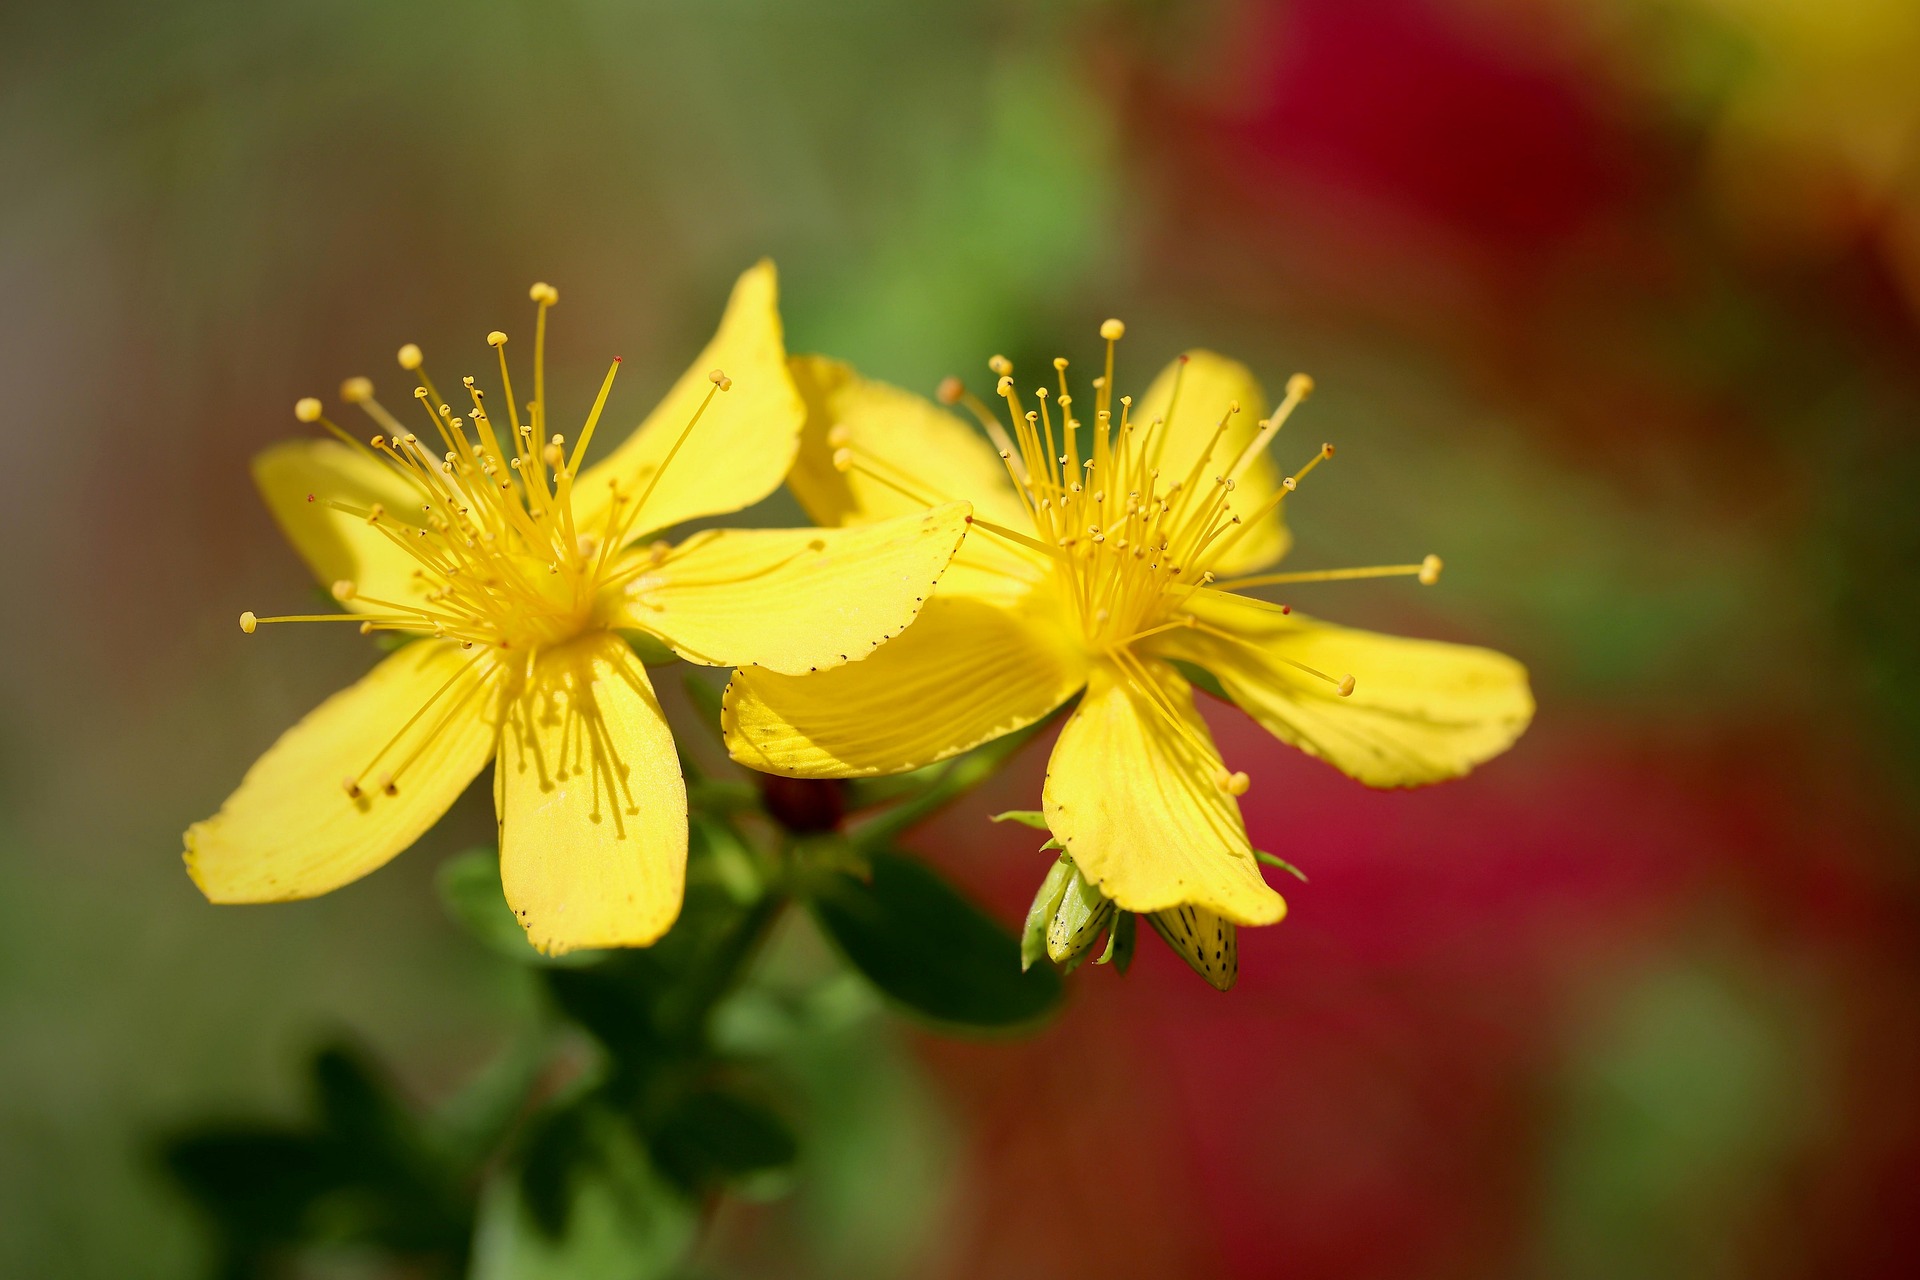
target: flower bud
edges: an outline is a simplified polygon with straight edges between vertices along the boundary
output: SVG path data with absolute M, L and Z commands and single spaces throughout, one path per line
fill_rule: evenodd
M 1069 971 L 1081 962 L 1113 917 L 1113 904 L 1075 867 L 1069 879 L 1060 904 L 1053 916 L 1047 932 L 1046 947 L 1049 958 Z
M 1070 858 L 1063 853 L 1049 869 L 1027 913 L 1021 941 L 1021 959 L 1023 972 L 1047 952 L 1047 936 L 1053 917 L 1059 909 L 1075 869 Z

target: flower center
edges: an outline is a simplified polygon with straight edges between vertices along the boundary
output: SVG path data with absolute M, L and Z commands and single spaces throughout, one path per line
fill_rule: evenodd
M 497 355 L 507 420 L 496 422 L 474 376 L 461 378 L 465 411 L 446 401 L 424 369 L 420 349 L 411 343 L 399 350 L 399 363 L 420 381 L 414 392 L 427 421 L 424 433 L 409 430 L 375 398 L 370 380 L 356 376 L 341 386 L 342 399 L 359 406 L 382 431 L 363 442 L 326 419 L 316 398 L 297 403 L 296 418 L 319 423 L 351 448 L 384 464 L 411 490 L 405 511 L 376 502 L 366 508 L 336 496 L 307 495 L 371 527 L 414 562 L 409 588 L 396 599 L 370 597 L 353 580 L 334 583 L 333 593 L 353 614 L 261 618 L 245 613 L 241 627 L 250 633 L 261 622 L 359 620 L 361 632 L 392 631 L 457 640 L 466 646 L 534 654 L 602 624 L 620 589 L 650 567 L 648 559 L 618 555 L 655 486 L 679 449 L 677 443 L 638 495 L 616 492 L 590 527 L 575 516 L 574 484 L 622 362 L 615 358 L 574 444 L 549 430 L 543 384 L 546 313 L 558 297 L 552 286 L 537 284 L 530 293 L 537 306 L 533 395 L 523 418 L 515 402 L 502 331 L 486 339 Z M 731 383 L 718 369 L 708 376 L 714 385 L 680 437 L 691 431 L 714 394 Z

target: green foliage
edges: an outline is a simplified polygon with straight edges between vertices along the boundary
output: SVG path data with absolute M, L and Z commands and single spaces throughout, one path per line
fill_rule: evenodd
M 1019 941 L 920 863 L 892 852 L 870 854 L 870 877 L 865 880 L 842 874 L 824 883 L 811 901 L 815 917 L 857 969 L 894 1000 L 934 1022 L 982 1028 L 1003 1028 L 1029 1023 L 1054 1009 L 1061 996 L 1061 980 L 1047 967 L 1021 970 Z
M 213 1124 L 178 1133 L 164 1145 L 165 1164 L 215 1228 L 223 1277 L 276 1276 L 329 1249 L 372 1251 L 423 1277 L 641 1279 L 682 1274 L 701 1216 L 722 1194 L 763 1198 L 790 1190 L 806 1155 L 788 1086 L 750 1041 L 718 1035 L 716 1013 L 750 982 L 761 947 L 791 905 L 803 904 L 860 976 L 829 970 L 828 983 L 867 984 L 917 1016 L 954 1029 L 1029 1026 L 1059 1003 L 1062 982 L 1048 965 L 1022 972 L 1020 942 L 935 873 L 884 843 L 987 778 L 1023 740 L 1017 736 L 880 790 L 784 779 L 715 778 L 683 759 L 692 806 L 686 896 L 675 927 L 651 948 L 540 956 L 505 903 L 496 852 L 473 848 L 443 862 L 435 881 L 445 911 L 482 949 L 525 973 L 542 992 L 543 1022 L 437 1110 L 411 1105 L 358 1053 L 328 1046 L 314 1056 L 312 1120 L 291 1124 Z M 708 718 L 719 715 L 713 686 L 689 681 L 689 696 Z M 833 1020 L 797 1019 L 790 1034 L 817 1034 Z

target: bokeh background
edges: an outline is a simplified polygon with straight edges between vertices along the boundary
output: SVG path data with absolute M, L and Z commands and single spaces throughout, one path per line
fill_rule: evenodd
M 313 904 L 215 910 L 181 874 L 178 832 L 214 809 L 260 748 L 367 662 L 356 638 L 291 629 L 242 638 L 235 615 L 297 606 L 311 588 L 248 486 L 248 455 L 295 429 L 288 406 L 354 372 L 392 382 L 398 343 L 479 362 L 487 329 L 526 327 L 528 282 L 555 282 L 556 403 L 585 405 L 610 355 L 627 358 L 621 415 L 634 422 L 705 337 L 733 274 L 764 253 L 781 263 L 790 340 L 918 390 L 955 371 L 986 385 L 986 356 L 1090 355 L 1099 319 L 1124 316 L 1123 375 L 1137 386 L 1182 345 L 1208 345 L 1321 387 L 1294 429 L 1341 450 L 1294 510 L 1302 567 L 1446 556 L 1444 583 L 1300 587 L 1289 598 L 1323 616 L 1503 647 L 1532 666 L 1541 715 L 1517 750 L 1467 780 L 1416 793 L 1372 794 L 1220 713 L 1216 731 L 1257 781 L 1245 807 L 1254 838 L 1306 870 L 1284 925 L 1246 937 L 1240 988 L 1219 998 L 1151 940 L 1131 976 L 1082 970 L 1064 1017 L 1031 1041 L 953 1043 L 850 1000 L 844 1037 L 791 1067 L 816 1116 L 799 1197 L 726 1209 L 702 1256 L 714 1274 L 862 1276 L 1770 1277 L 1912 1275 L 1920 1252 L 1920 857 L 1920 9 L 1909 0 L 1219 0 L 1188 4 L 716 0 L 712 3 L 83 2 L 0 10 L 0 574 L 0 1275 L 191 1277 L 206 1264 L 203 1230 L 154 1160 L 156 1135 L 195 1117 L 299 1112 L 301 1060 L 319 1037 L 344 1032 L 391 1062 L 421 1099 L 442 1097 L 487 1062 L 533 999 L 524 973 L 472 946 L 434 901 L 434 863 L 490 829 L 483 803 L 365 882 Z M 1046 862 L 982 815 L 1034 802 L 1040 755 L 929 830 L 919 847 L 1014 920 Z

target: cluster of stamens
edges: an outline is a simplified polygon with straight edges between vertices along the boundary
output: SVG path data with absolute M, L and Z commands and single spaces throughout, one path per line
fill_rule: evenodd
M 1429 585 L 1438 579 L 1442 562 L 1431 554 L 1417 564 L 1267 574 L 1222 580 L 1213 569 L 1262 521 L 1279 509 L 1311 472 L 1334 455 L 1334 445 L 1325 443 L 1252 511 L 1236 510 L 1234 495 L 1240 482 L 1314 387 L 1305 373 L 1289 378 L 1282 402 L 1223 466 L 1216 455 L 1242 409 L 1237 402 L 1202 409 L 1220 412 L 1205 446 L 1183 472 L 1163 470 L 1169 437 L 1168 418 L 1178 412 L 1188 357 L 1181 357 L 1166 415 L 1143 423 L 1134 418 L 1132 397 L 1112 395 L 1115 348 L 1126 327 L 1112 318 L 1099 328 L 1106 346 L 1104 371 L 1092 381 L 1095 402 L 1091 426 L 1076 414 L 1064 357 L 1053 360 L 1058 388 L 1036 387 L 1030 409 L 1014 381 L 1012 363 L 998 354 L 988 361 L 1007 415 L 1004 423 L 954 377 L 940 384 L 940 401 L 969 408 L 992 440 L 1032 523 L 1032 535 L 974 518 L 975 529 L 1050 557 L 1089 652 L 1110 661 L 1146 694 L 1183 736 L 1192 736 L 1133 651 L 1135 643 L 1177 628 L 1193 628 L 1237 644 L 1247 643 L 1185 611 L 1184 605 L 1201 590 L 1406 575 Z M 829 432 L 837 468 L 858 471 L 917 500 L 934 501 L 919 482 L 862 449 L 843 426 Z M 1354 692 L 1355 680 L 1282 659 L 1346 697 Z M 1247 790 L 1246 774 L 1222 772 L 1219 784 L 1235 796 Z M 1291 606 L 1255 602 L 1285 614 Z
M 398 362 L 420 384 L 412 391 L 428 421 L 425 433 L 407 430 L 376 398 L 369 378 L 348 378 L 339 396 L 365 413 L 379 431 L 363 441 L 328 419 L 318 398 L 302 398 L 294 408 L 298 421 L 319 425 L 348 447 L 385 465 L 411 489 L 410 510 L 391 510 L 379 502 L 363 507 L 337 496 L 309 493 L 306 498 L 364 522 L 413 560 L 413 589 L 402 599 L 374 598 L 349 579 L 333 583 L 332 593 L 351 613 L 262 617 L 245 611 L 239 625 L 249 635 L 264 623 L 355 621 L 361 633 L 398 632 L 453 640 L 479 651 L 448 687 L 472 676 L 460 698 L 475 696 L 489 676 L 481 661 L 492 655 L 492 668 L 531 671 L 535 655 L 606 621 L 599 616 L 613 595 L 659 564 L 663 547 L 621 557 L 652 492 L 716 393 L 732 386 L 724 371 L 710 372 L 711 388 L 678 439 L 636 495 L 613 490 L 590 526 L 576 515 L 574 487 L 621 363 L 616 357 L 575 441 L 549 429 L 544 382 L 544 344 L 548 309 L 558 301 L 557 290 L 542 282 L 529 291 L 537 307 L 532 397 L 521 410 L 515 403 L 503 332 L 493 331 L 485 339 L 497 354 L 507 421 L 497 423 L 474 376 L 460 379 L 469 408 L 463 414 L 442 396 L 426 372 L 420 347 L 410 343 L 398 350 Z M 342 784 L 357 799 L 370 775 L 376 789 L 392 793 L 394 773 L 373 776 L 370 769 Z

